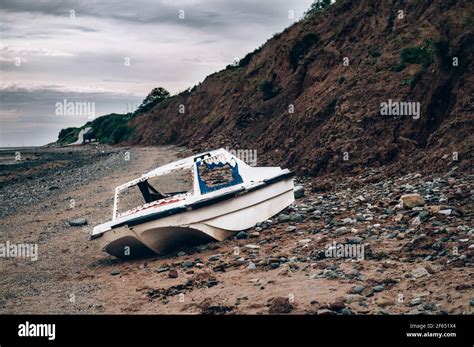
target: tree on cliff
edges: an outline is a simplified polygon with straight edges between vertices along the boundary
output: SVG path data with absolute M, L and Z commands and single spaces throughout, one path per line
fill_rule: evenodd
M 152 90 L 146 97 L 138 108 L 135 113 L 137 114 L 142 113 L 148 111 L 161 102 L 166 99 L 170 97 L 170 93 L 165 89 L 161 87 L 157 87 Z

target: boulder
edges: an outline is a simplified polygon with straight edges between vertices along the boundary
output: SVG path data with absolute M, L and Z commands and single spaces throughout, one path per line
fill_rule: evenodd
M 401 196 L 400 200 L 403 208 L 408 209 L 419 206 L 423 206 L 425 203 L 423 199 L 419 194 L 415 193 L 416 194 L 406 194 Z

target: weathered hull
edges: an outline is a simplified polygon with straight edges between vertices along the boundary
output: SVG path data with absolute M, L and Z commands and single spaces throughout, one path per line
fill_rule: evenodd
M 294 202 L 293 183 L 291 177 L 279 181 L 220 202 L 181 213 L 156 219 L 132 226 L 124 225 L 104 233 L 102 238 L 105 245 L 104 249 L 108 253 L 121 258 L 137 257 L 148 252 L 163 254 L 173 251 L 179 246 L 196 244 L 214 240 L 221 241 L 233 235 L 238 231 L 247 229 L 270 218 L 281 211 Z

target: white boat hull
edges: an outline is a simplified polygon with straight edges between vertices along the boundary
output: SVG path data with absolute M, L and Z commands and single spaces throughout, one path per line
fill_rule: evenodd
M 108 253 L 121 258 L 138 257 L 145 253 L 152 252 L 160 254 L 168 253 L 186 244 L 190 245 L 214 240 L 221 241 L 242 230 L 248 229 L 272 217 L 294 202 L 293 183 L 292 177 L 281 180 L 217 203 L 131 226 L 125 225 L 110 230 L 103 235 L 103 239 L 106 244 L 104 249 Z

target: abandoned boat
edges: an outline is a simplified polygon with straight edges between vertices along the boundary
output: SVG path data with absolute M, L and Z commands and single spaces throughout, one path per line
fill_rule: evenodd
M 213 151 L 189 157 L 158 168 L 136 179 L 116 187 L 111 221 L 94 227 L 91 236 L 92 240 L 100 236 L 104 241 L 104 250 L 110 254 L 120 258 L 135 257 L 151 251 L 160 254 L 167 253 L 184 245 L 200 243 L 212 240 L 222 240 L 268 219 L 281 211 L 294 202 L 293 172 L 277 167 L 252 167 L 222 148 Z

